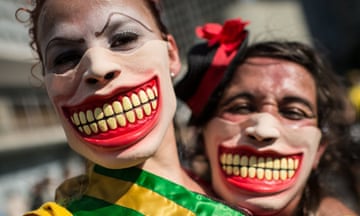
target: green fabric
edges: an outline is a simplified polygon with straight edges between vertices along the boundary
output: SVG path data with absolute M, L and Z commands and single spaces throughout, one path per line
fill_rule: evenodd
M 125 207 L 109 203 L 102 200 L 87 196 L 83 196 L 81 200 L 78 200 L 71 203 L 68 207 L 68 209 L 72 212 L 74 216 L 118 216 L 119 214 L 129 216 L 140 216 L 144 215 L 140 213 L 135 210 L 129 209 Z
M 95 166 L 94 171 L 95 173 L 123 181 L 130 182 L 144 189 L 161 196 L 172 203 L 176 203 L 181 208 L 185 208 L 192 212 L 191 215 L 205 216 L 210 215 L 214 215 L 225 216 L 229 215 L 234 216 L 244 216 L 246 214 L 232 208 L 208 197 L 188 190 L 182 186 L 150 173 L 137 168 L 133 168 L 114 170 L 104 168 L 99 166 Z M 74 216 L 93 215 L 123 215 L 132 216 L 143 215 L 136 210 L 138 209 L 130 209 L 126 207 L 104 201 L 99 197 L 91 197 L 84 195 L 81 199 L 73 201 L 67 208 L 72 212 Z M 153 207 L 161 210 L 162 206 L 153 206 Z M 120 184 L 115 186 L 116 188 L 120 187 L 124 184 Z M 140 205 L 147 205 L 145 202 Z M 177 215 L 175 212 L 171 215 Z M 127 196 L 126 192 L 123 196 Z M 137 193 L 136 195 L 142 195 Z

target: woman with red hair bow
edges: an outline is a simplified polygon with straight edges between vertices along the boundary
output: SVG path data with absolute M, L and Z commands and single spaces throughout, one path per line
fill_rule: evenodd
M 190 123 L 200 132 L 196 142 L 197 154 L 204 154 L 209 162 L 212 186 L 217 195 L 226 201 L 234 205 L 247 208 L 255 215 L 355 215 L 355 213 L 345 206 L 340 200 L 328 196 L 319 179 L 322 169 L 328 158 L 323 156 L 325 150 L 328 149 L 327 156 L 333 156 L 331 151 L 337 151 L 337 147 L 345 142 L 347 137 L 344 133 L 349 126 L 346 120 L 347 105 L 345 92 L 324 58 L 312 48 L 302 43 L 281 41 L 263 42 L 246 47 L 247 32 L 244 28 L 247 23 L 237 19 L 226 21 L 223 26 L 216 24 L 207 24 L 197 29 L 198 36 L 207 40 L 194 46 L 188 54 L 188 72 L 175 88 L 177 96 L 186 103 L 192 112 Z

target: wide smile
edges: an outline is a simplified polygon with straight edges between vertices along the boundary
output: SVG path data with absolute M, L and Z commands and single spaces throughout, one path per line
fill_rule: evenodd
M 118 91 L 115 96 L 106 98 L 106 96 L 93 98 L 85 101 L 87 102 L 74 107 L 64 107 L 63 109 L 71 123 L 83 139 L 89 143 L 104 147 L 125 147 L 143 138 L 156 124 L 158 117 L 159 98 L 158 91 L 158 83 L 156 78 L 155 78 L 139 86 L 130 89 Z
M 291 186 L 293 183 L 296 177 L 301 164 L 302 154 L 288 155 L 281 155 L 274 153 L 261 153 L 242 148 L 231 148 L 219 147 L 219 163 L 224 176 L 225 176 L 227 182 L 241 189 L 252 192 L 263 193 L 272 193 L 282 191 Z

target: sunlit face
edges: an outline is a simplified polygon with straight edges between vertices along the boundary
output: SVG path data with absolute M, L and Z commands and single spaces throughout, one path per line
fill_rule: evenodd
M 171 123 L 176 104 L 169 72 L 178 73 L 180 65 L 175 44 L 171 36 L 169 42 L 163 40 L 160 32 L 149 10 L 141 0 L 94 1 L 72 0 L 50 0 L 46 2 L 38 23 L 40 28 L 38 32 L 45 75 L 45 82 L 48 93 L 63 125 L 69 144 L 73 149 L 92 161 L 109 168 L 121 168 L 136 165 L 155 155 L 161 145 Z
M 297 205 L 307 179 L 313 167 L 315 167 L 322 152 L 320 147 L 321 133 L 317 125 L 317 110 L 315 82 L 309 72 L 304 68 L 294 63 L 282 60 L 266 58 L 249 58 L 246 63 L 238 68 L 229 86 L 220 102 L 217 114 L 204 128 L 204 138 L 207 154 L 209 158 L 212 172 L 213 189 L 224 199 L 234 204 L 247 208 L 256 215 L 269 215 L 276 214 L 280 211 L 293 211 L 293 207 Z

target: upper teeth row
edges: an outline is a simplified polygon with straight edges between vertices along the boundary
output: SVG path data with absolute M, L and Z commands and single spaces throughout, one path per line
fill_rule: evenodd
M 288 157 L 275 158 L 269 157 L 261 157 L 253 156 L 241 155 L 228 153 L 223 153 L 220 157 L 220 161 L 222 165 L 229 165 L 245 167 L 252 167 L 265 168 L 277 170 L 296 170 L 299 166 L 299 159 L 290 158 Z
M 102 107 L 98 107 L 92 110 L 81 111 L 72 115 L 71 118 L 72 123 L 82 132 L 85 132 L 88 136 L 92 133 L 98 133 L 100 129 L 100 131 L 105 132 L 111 129 L 115 129 L 120 126 L 123 127 L 127 125 L 127 123 L 134 123 L 136 119 L 140 120 L 144 118 L 145 116 L 149 116 L 153 110 L 155 110 L 157 106 L 157 90 L 154 86 L 153 88 L 148 88 L 145 90 L 141 90 L 137 93 L 132 93 L 131 97 L 125 96 L 120 100 L 113 101 L 111 104 L 106 103 Z

